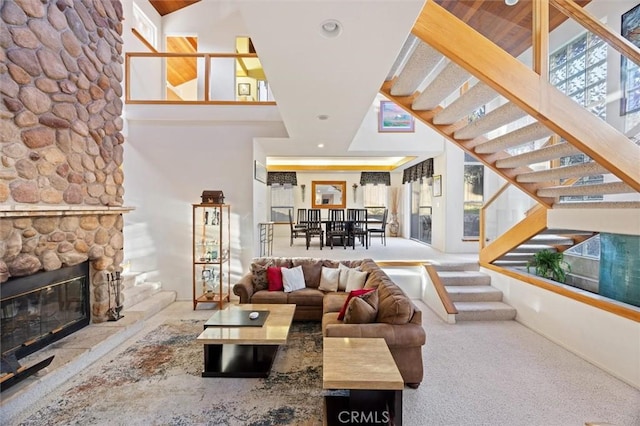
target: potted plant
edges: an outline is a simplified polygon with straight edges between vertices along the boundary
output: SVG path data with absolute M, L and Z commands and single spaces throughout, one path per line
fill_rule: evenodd
M 559 252 L 555 252 L 545 249 L 534 254 L 534 259 L 533 264 L 535 267 L 535 274 L 539 276 L 563 283 L 566 281 L 566 274 L 572 271 L 569 264 L 563 260 L 563 253 Z M 529 274 L 530 270 L 531 262 L 527 262 L 527 271 Z

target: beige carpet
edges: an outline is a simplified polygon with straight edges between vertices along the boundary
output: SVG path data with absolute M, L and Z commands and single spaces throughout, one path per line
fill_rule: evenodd
M 640 424 L 640 392 L 556 345 L 514 321 L 494 322 L 469 322 L 452 325 L 445 324 L 418 301 L 423 310 L 424 326 L 427 332 L 427 344 L 424 348 L 425 379 L 417 390 L 404 389 L 404 424 L 411 426 L 435 425 L 580 426 L 587 422 L 599 422 L 622 426 L 636 426 Z M 124 398 L 116 392 L 102 394 L 100 403 L 93 405 L 79 397 L 69 398 L 80 383 L 105 374 L 110 365 L 131 353 L 139 340 L 163 323 L 195 319 L 203 322 L 212 311 L 192 311 L 190 302 L 177 302 L 148 321 L 143 330 L 117 350 L 89 367 L 75 380 L 52 393 L 29 412 L 29 424 L 118 424 L 136 425 L 157 424 L 221 424 L 234 425 L 319 424 L 317 419 L 307 419 L 300 423 L 300 419 L 278 410 L 275 404 L 265 405 L 252 389 L 263 389 L 270 383 L 261 379 L 231 379 L 238 381 L 227 385 L 231 393 L 244 388 L 240 393 L 245 400 L 235 404 L 240 407 L 246 404 L 252 407 L 251 420 L 243 421 L 237 417 L 224 420 L 212 415 L 209 420 L 193 414 L 201 410 L 203 398 L 214 402 L 225 399 L 207 391 L 216 379 L 200 378 L 192 373 L 188 378 L 200 384 L 190 388 L 179 379 L 180 399 L 173 390 L 152 383 L 132 398 Z M 80 418 L 71 417 L 60 423 L 47 419 L 46 414 L 52 407 L 64 408 L 60 401 L 67 401 L 70 411 L 76 411 L 74 404 L 82 404 L 89 411 Z M 128 415 L 110 418 L 98 412 L 103 406 L 122 406 Z M 187 365 L 185 371 L 193 373 L 199 366 Z

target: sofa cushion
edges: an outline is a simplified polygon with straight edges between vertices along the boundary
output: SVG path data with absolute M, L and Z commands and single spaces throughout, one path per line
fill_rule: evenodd
M 283 281 L 282 276 L 281 267 L 267 267 L 268 291 L 283 291 Z
M 293 267 L 302 266 L 306 287 L 318 289 L 319 285 L 323 263 L 323 261 L 319 259 L 299 258 L 293 258 Z
M 269 264 L 269 266 L 274 266 L 285 267 L 289 268 L 293 266 L 291 258 L 285 257 L 257 257 L 252 259 L 252 263 L 255 263 L 263 266 Z
M 325 295 L 323 299 L 323 313 L 334 312 L 339 313 L 346 300 L 348 296 L 348 293 L 342 292 L 336 292 L 330 293 Z
M 287 293 L 306 288 L 305 287 L 305 281 L 303 272 L 303 268 L 300 266 L 292 268 L 285 268 L 281 269 L 283 281 L 284 292 Z
M 323 302 L 324 293 L 317 289 L 304 288 L 287 294 L 287 303 L 291 304 L 295 304 L 298 306 L 322 306 Z
M 338 290 L 339 278 L 341 274 L 340 269 L 330 267 L 322 266 L 320 282 L 318 289 L 322 291 L 330 292 L 334 292 Z
M 368 275 L 368 272 L 356 270 L 358 269 L 349 269 L 348 274 L 347 282 L 345 290 L 347 292 L 354 290 L 363 288 L 365 284 L 366 279 Z
M 365 324 L 374 322 L 376 319 L 378 307 L 378 295 L 377 291 L 371 291 L 361 296 L 353 297 L 349 303 L 344 318 L 344 323 L 351 324 Z
M 268 289 L 268 283 L 267 270 L 269 266 L 273 266 L 271 262 L 268 262 L 264 264 L 253 262 L 251 265 L 252 278 L 252 282 L 254 287 L 254 291 L 264 290 Z
M 339 313 L 338 318 L 340 321 L 344 320 L 344 316 L 345 314 L 351 298 L 363 295 L 364 294 L 374 291 L 373 289 L 358 289 L 351 291 L 347 297 Z
M 378 313 L 376 321 L 379 322 L 399 325 L 408 323 L 411 319 L 414 311 L 412 302 L 400 288 L 388 280 L 390 282 L 382 281 L 378 287 L 378 294 L 379 298 L 378 309 Z
M 270 304 L 287 304 L 287 294 L 281 291 L 274 291 L 263 290 L 255 292 L 252 296 L 251 303 L 261 304 L 259 303 Z

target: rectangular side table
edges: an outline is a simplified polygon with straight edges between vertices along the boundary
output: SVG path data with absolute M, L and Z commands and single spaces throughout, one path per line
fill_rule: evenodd
M 324 391 L 335 390 L 345 390 L 344 395 L 325 395 L 325 425 L 343 424 L 379 424 L 402 425 L 402 391 L 405 383 L 383 338 L 323 338 L 323 387 Z

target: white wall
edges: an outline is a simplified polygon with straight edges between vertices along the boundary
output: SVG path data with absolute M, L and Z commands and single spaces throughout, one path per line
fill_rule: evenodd
M 174 35 L 185 34 L 197 35 L 198 41 L 198 51 L 208 53 L 235 53 L 236 37 L 248 35 L 244 21 L 233 2 L 211 1 L 202 1 L 166 15 L 163 19 L 163 28 L 165 33 Z M 235 61 L 231 59 L 215 59 L 212 64 L 211 71 L 211 78 L 210 99 L 217 100 L 234 100 L 236 92 L 235 69 Z M 204 61 L 198 61 L 199 94 L 203 99 L 204 82 L 203 78 L 204 70 Z
M 130 89 L 131 98 L 135 100 L 146 99 L 156 100 L 164 99 L 165 87 L 164 68 L 160 59 L 152 58 L 131 58 Z M 124 16 L 128 18 L 123 21 L 123 39 L 126 52 L 149 52 L 149 49 L 132 33 L 133 17 L 133 0 L 122 0 Z M 159 14 L 151 5 L 148 1 L 137 0 L 135 3 L 152 22 L 156 26 L 158 40 L 162 40 L 162 20 Z M 161 43 L 157 49 L 162 51 Z M 125 82 L 123 79 L 123 87 Z
M 125 205 L 136 207 L 135 211 L 125 216 L 125 262 L 130 261 L 132 272 L 152 271 L 165 289 L 176 291 L 180 300 L 192 299 L 191 286 L 192 280 L 191 261 L 192 253 L 191 204 L 200 202 L 202 190 L 223 190 L 226 203 L 231 205 L 232 221 L 232 281 L 247 271 L 250 260 L 254 255 L 256 227 L 254 204 L 254 191 L 259 191 L 253 178 L 254 156 L 253 137 L 276 137 L 284 134 L 282 123 L 233 123 L 150 121 L 130 121 L 124 156 L 125 192 Z
M 504 292 L 504 301 L 518 310 L 516 320 L 524 325 L 631 385 L 640 388 L 640 329 L 640 323 L 635 322 L 540 288 L 483 268 L 482 271 L 492 276 L 492 285 Z

